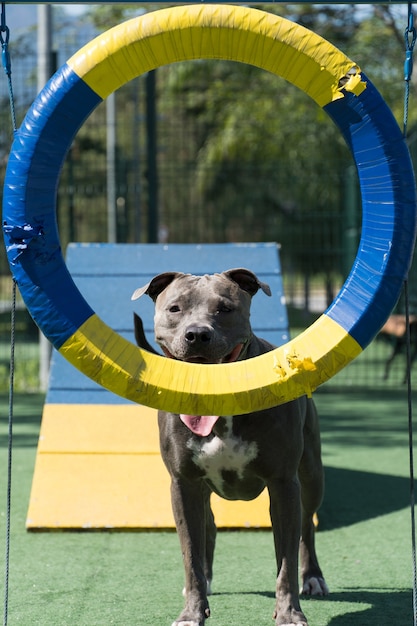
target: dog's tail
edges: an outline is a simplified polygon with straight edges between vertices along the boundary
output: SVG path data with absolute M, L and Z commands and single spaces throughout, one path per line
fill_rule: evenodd
M 149 343 L 146 337 L 143 325 L 143 322 L 139 315 L 134 312 L 134 333 L 136 342 L 139 347 L 144 349 L 154 354 L 158 355 L 158 353 Z

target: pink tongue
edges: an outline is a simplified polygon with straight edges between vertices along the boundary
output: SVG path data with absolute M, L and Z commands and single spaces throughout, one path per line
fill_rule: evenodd
M 210 434 L 219 416 L 197 416 L 180 414 L 180 418 L 187 427 L 194 433 L 200 436 L 206 436 Z

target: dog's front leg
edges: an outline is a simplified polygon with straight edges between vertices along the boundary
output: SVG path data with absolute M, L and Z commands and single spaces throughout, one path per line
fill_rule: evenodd
M 268 486 L 270 498 L 270 512 L 273 530 L 278 572 L 276 586 L 276 605 L 274 613 L 275 626 L 308 626 L 307 621 L 301 609 L 299 602 L 298 577 L 298 555 L 301 527 L 301 510 L 299 482 L 296 478 L 276 480 Z
M 207 582 L 205 570 L 206 546 L 206 506 L 208 505 L 206 491 L 199 481 L 187 481 L 183 479 L 173 478 L 171 484 L 171 494 L 173 511 L 182 551 L 185 573 L 185 608 L 172 626 L 204 626 L 206 618 L 210 616 L 210 612 L 207 597 Z

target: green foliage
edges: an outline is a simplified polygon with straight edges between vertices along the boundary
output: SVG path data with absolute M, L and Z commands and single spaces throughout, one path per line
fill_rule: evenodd
M 19 392 L 34 392 L 39 390 L 39 347 L 37 343 L 30 343 L 20 336 L 16 344 L 15 351 L 14 389 Z M 11 354 L 10 342 L 4 341 L 0 338 L 0 392 L 7 392 L 10 382 L 10 352 Z
M 88 14 L 89 18 L 99 31 L 104 31 L 128 19 L 144 12 L 143 6 L 140 7 L 129 4 L 117 3 L 119 4 L 106 4 L 92 7 Z

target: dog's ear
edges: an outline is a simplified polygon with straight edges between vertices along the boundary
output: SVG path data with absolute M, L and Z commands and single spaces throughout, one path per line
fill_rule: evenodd
M 232 269 L 225 272 L 223 274 L 238 284 L 240 288 L 247 292 L 253 297 L 260 288 L 266 295 L 271 296 L 271 290 L 268 284 L 261 282 L 254 273 L 249 270 L 242 268 L 238 268 L 236 269 Z
M 154 302 L 159 295 L 176 277 L 183 275 L 178 272 L 167 272 L 158 275 L 153 278 L 148 284 L 135 290 L 131 297 L 131 300 L 135 300 L 139 298 L 145 294 L 149 295 Z

